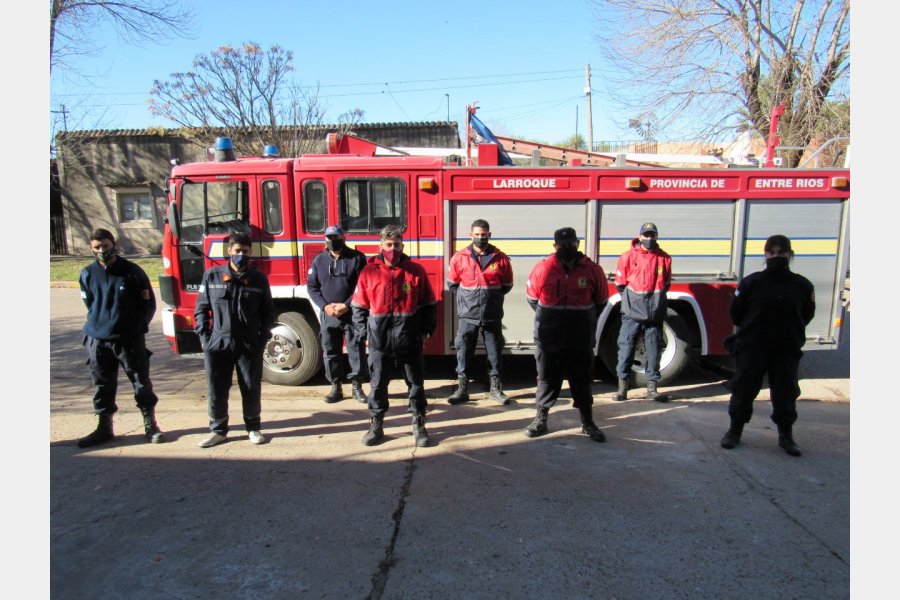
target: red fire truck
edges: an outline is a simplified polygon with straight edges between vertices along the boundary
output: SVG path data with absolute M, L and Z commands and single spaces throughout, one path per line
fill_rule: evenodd
M 812 280 L 817 292 L 817 316 L 807 329 L 807 350 L 834 349 L 840 344 L 845 275 L 848 263 L 849 169 L 693 168 L 590 166 L 534 167 L 498 166 L 496 144 L 480 144 L 477 166 L 463 166 L 439 157 L 375 155 L 376 146 L 357 137 L 330 135 L 327 153 L 290 158 L 267 156 L 235 158 L 224 138 L 213 160 L 173 166 L 167 188 L 169 199 L 162 254 L 165 273 L 159 278 L 164 332 L 176 353 L 197 353 L 201 348 L 194 332 L 193 309 L 203 270 L 226 261 L 224 239 L 234 231 L 251 235 L 255 266 L 269 277 L 278 315 L 264 355 L 264 378 L 271 383 L 299 386 L 320 371 L 322 359 L 317 337 L 319 318 L 306 290 L 307 274 L 314 256 L 324 249 L 324 229 L 331 224 L 342 224 L 350 244 L 370 256 L 378 251 L 378 232 L 389 223 L 404 229 L 405 252 L 424 266 L 440 296 L 438 329 L 425 345 L 426 355 L 451 355 L 456 322 L 454 304 L 445 280 L 450 256 L 469 242 L 468 231 L 475 218 L 490 222 L 494 243 L 511 257 L 516 284 L 505 300 L 504 334 L 509 354 L 533 352 L 533 313 L 525 298 L 525 281 L 535 263 L 552 253 L 553 230 L 573 226 L 582 240 L 581 249 L 613 277 L 617 259 L 647 220 L 658 224 L 661 245 L 674 259 L 661 369 L 663 385 L 674 381 L 690 357 L 726 355 L 722 340 L 733 331 L 727 310 L 741 276 L 763 268 L 763 241 L 775 232 L 791 237 L 796 254 L 792 268 Z M 610 280 L 610 302 L 598 321 L 597 356 L 608 369 L 615 371 L 620 298 Z M 643 351 L 639 346 L 633 369 L 636 384 L 643 385 Z

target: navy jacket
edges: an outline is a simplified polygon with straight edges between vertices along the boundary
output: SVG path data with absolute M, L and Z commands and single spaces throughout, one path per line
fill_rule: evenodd
M 203 344 L 205 351 L 238 350 L 261 351 L 269 338 L 274 319 L 274 305 L 267 276 L 250 267 L 242 275 L 232 271 L 229 264 L 211 267 L 204 273 L 195 307 L 195 329 Z
M 333 303 L 342 303 L 350 307 L 351 300 L 361 271 L 366 265 L 366 258 L 363 253 L 345 246 L 337 258 L 326 250 L 315 256 L 308 274 L 307 287 L 310 298 L 322 311 L 326 305 Z M 351 311 L 347 311 L 341 319 L 349 323 L 351 318 Z
M 88 310 L 87 319 L 83 329 L 87 336 L 103 340 L 125 340 L 139 337 L 148 332 L 148 327 L 154 316 L 156 309 L 156 299 L 146 273 L 137 265 L 118 255 L 116 259 L 108 268 L 96 260 L 81 271 L 79 279 L 82 298 Z

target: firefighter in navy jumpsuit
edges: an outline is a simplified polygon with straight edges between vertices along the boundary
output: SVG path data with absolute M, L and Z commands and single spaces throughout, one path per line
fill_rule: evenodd
M 568 379 L 574 405 L 579 411 L 582 423 L 582 432 L 599 442 L 605 441 L 604 433 L 594 424 L 592 417 L 593 394 L 591 389 L 597 321 L 608 300 L 607 278 L 602 268 L 578 250 L 578 239 L 574 228 L 566 227 L 554 232 L 554 246 L 556 253 L 537 263 L 530 273 L 526 287 L 526 299 L 535 311 L 534 337 L 537 368 L 536 417 L 526 430 L 527 437 L 535 437 L 548 433 L 547 418 L 550 408 L 556 404 L 564 377 Z
M 261 406 L 262 355 L 274 321 L 274 307 L 269 282 L 264 274 L 248 266 L 251 247 L 249 236 L 245 234 L 232 234 L 228 239 L 228 251 L 230 258 L 228 264 L 212 267 L 204 273 L 195 308 L 195 327 L 203 348 L 208 387 L 209 436 L 199 443 L 200 447 L 209 447 L 224 441 L 229 429 L 228 398 L 235 368 L 242 398 L 243 418 L 250 441 L 255 444 L 265 443 L 265 439 L 260 432 Z
M 815 315 L 814 286 L 808 279 L 790 270 L 789 265 L 794 255 L 790 239 L 782 235 L 773 235 L 765 242 L 766 269 L 743 277 L 738 286 L 730 308 L 730 314 L 737 331 L 726 339 L 726 348 L 735 356 L 736 370 L 730 385 L 732 393 L 729 405 L 730 428 L 720 442 L 722 447 L 730 450 L 740 443 L 744 425 L 751 420 L 754 401 L 761 388 L 764 376 L 768 374 L 772 411 L 771 419 L 777 426 L 780 446 L 790 455 L 799 457 L 802 453 L 792 437 L 792 427 L 797 418 L 796 401 L 800 394 L 798 370 L 805 338 L 805 329 Z

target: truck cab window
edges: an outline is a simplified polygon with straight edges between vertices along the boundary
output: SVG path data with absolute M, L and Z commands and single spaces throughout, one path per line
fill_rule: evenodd
M 377 179 L 347 179 L 340 182 L 339 193 L 341 226 L 349 232 L 376 234 L 387 224 L 396 224 L 405 230 L 407 222 L 407 207 L 406 186 L 402 180 L 393 178 L 379 178 Z
M 282 219 L 282 209 L 281 190 L 279 182 L 275 181 L 264 181 L 262 185 L 263 215 L 263 224 L 265 232 L 271 234 L 280 234 L 283 228 Z
M 324 232 L 327 225 L 326 187 L 323 181 L 308 181 L 303 188 L 303 211 L 304 227 L 307 232 L 316 233 Z

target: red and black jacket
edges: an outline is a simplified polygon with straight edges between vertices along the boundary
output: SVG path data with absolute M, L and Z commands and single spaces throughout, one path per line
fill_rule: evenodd
M 424 268 L 403 253 L 396 265 L 388 266 L 380 254 L 370 258 L 360 275 L 351 303 L 356 334 L 361 339 L 368 339 L 369 350 L 400 354 L 412 351 L 421 351 L 422 337 L 433 335 L 437 324 L 436 298 Z
M 597 319 L 608 300 L 607 278 L 601 267 L 579 252 L 575 266 L 567 273 L 563 265 L 555 255 L 551 255 L 535 265 L 530 274 L 526 286 L 526 299 L 535 311 L 534 339 L 537 344 L 550 351 L 558 351 L 568 348 L 592 349 L 596 344 Z
M 488 257 L 488 261 L 483 267 L 471 244 L 465 248 L 455 253 L 451 258 L 448 271 L 448 287 L 455 291 L 458 318 L 479 323 L 502 320 L 503 314 L 503 306 L 504 296 L 513 288 L 513 271 L 509 257 L 491 244 L 486 248 L 485 253 Z
M 672 282 L 671 257 L 656 244 L 653 249 L 648 250 L 642 247 L 639 239 L 635 238 L 629 251 L 622 254 L 618 259 L 615 280 L 615 285 L 621 296 L 621 313 L 636 322 L 663 323 L 667 310 L 667 292 Z

